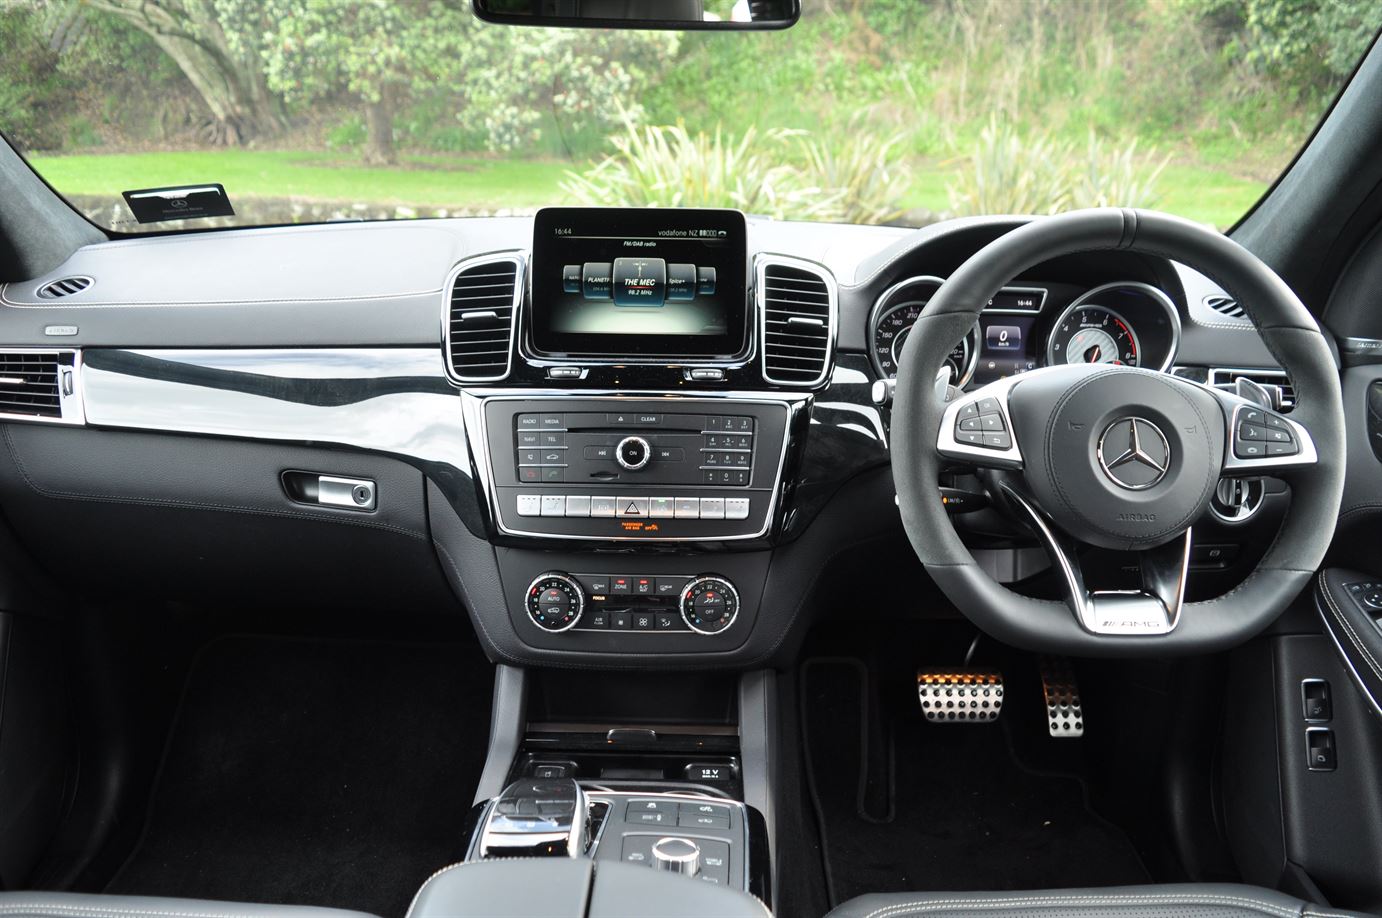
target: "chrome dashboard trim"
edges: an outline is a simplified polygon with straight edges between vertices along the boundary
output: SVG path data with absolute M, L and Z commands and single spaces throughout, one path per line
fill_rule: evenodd
M 839 329 L 838 283 L 832 272 L 825 265 L 805 259 L 765 252 L 755 254 L 753 266 L 753 291 L 758 333 L 754 339 L 762 344 L 760 366 L 762 378 L 770 384 L 796 387 L 804 389 L 817 387 L 830 378 L 835 362 Z M 828 345 L 821 372 L 815 379 L 808 381 L 781 380 L 772 378 L 768 373 L 766 347 L 766 271 L 769 265 L 778 265 L 815 274 L 823 281 L 827 289 Z
M 442 288 L 441 330 L 443 350 L 442 355 L 444 368 L 447 378 L 457 385 L 503 381 L 512 373 L 513 368 L 515 341 L 518 329 L 519 314 L 523 304 L 528 283 L 528 267 L 527 253 L 521 250 L 507 250 L 465 259 L 452 267 Z M 452 362 L 451 322 L 452 302 L 455 281 L 461 273 L 479 264 L 509 262 L 515 265 L 516 274 L 512 301 L 507 354 L 504 371 L 501 375 L 481 376 L 465 376 L 456 372 Z
M 1171 367 L 1178 353 L 1182 331 L 1182 327 L 1177 307 L 1165 292 L 1145 283 L 1130 281 L 1116 281 L 1090 289 L 1078 297 L 1060 313 L 1051 325 L 1052 332 L 1074 311 L 1085 306 L 1098 306 L 1120 318 L 1127 319 L 1113 308 L 1092 302 L 1093 298 L 1106 291 L 1117 289 L 1134 289 L 1148 295 L 1161 306 L 1166 313 L 1171 324 L 1172 339 L 1168 354 L 1159 367 L 1143 367 L 1164 373 Z M 1048 332 L 1045 353 L 1047 365 L 1054 365 L 1050 352 L 1051 336 Z M 1133 324 L 1128 322 L 1128 327 L 1140 352 L 1141 342 Z
M 769 533 L 779 508 L 783 474 L 791 444 L 793 422 L 811 399 L 811 393 L 697 392 L 675 393 L 596 390 L 585 391 L 530 389 L 467 389 L 462 391 L 462 411 L 469 444 L 491 518 L 497 530 L 504 535 L 546 540 L 594 542 L 667 543 L 740 541 L 761 538 Z M 774 482 L 761 528 L 749 534 L 686 537 L 600 536 L 544 533 L 508 526 L 501 511 L 488 449 L 489 439 L 484 407 L 488 401 L 525 401 L 563 399 L 618 402 L 637 401 L 663 401 L 669 406 L 692 406 L 699 402 L 777 405 L 787 412 Z M 680 489 L 706 489 L 706 485 L 678 485 Z
M 314 442 L 353 447 L 446 465 L 468 474 L 470 464 L 457 391 L 447 379 L 436 348 L 333 349 L 89 350 L 78 388 L 85 401 L 87 423 L 97 426 L 220 436 L 267 441 Z M 135 366 L 124 372 L 113 361 L 125 359 Z

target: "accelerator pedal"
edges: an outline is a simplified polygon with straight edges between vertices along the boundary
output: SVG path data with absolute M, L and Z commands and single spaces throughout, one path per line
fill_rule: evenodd
M 1080 694 L 1074 673 L 1066 659 L 1059 657 L 1043 657 L 1040 666 L 1043 694 L 1046 706 L 1047 725 L 1051 736 L 1055 738 L 1080 738 L 1084 732 L 1084 719 Z
M 968 668 L 919 670 L 917 674 L 918 697 L 924 714 L 929 722 L 949 724 L 968 723 L 990 723 L 997 720 L 1001 712 L 1004 697 L 1003 676 L 999 671 Z

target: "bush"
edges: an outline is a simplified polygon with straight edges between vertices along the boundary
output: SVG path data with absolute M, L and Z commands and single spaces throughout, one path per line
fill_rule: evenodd
M 901 214 L 898 202 L 905 189 L 900 175 L 888 167 L 901 137 L 879 142 L 861 131 L 835 149 L 801 131 L 779 129 L 760 134 L 752 125 L 736 140 L 719 127 L 711 134 L 689 132 L 683 124 L 639 127 L 627 121 L 623 133 L 610 139 L 616 151 L 582 173 L 569 172 L 561 188 L 579 203 L 609 206 L 666 206 L 730 207 L 775 218 L 837 222 L 884 222 Z
M 990 121 L 947 189 L 952 209 L 958 214 L 1046 214 L 1097 206 L 1154 207 L 1158 200 L 1156 185 L 1170 157 L 1152 165 L 1137 154 L 1136 141 L 1114 149 L 1090 134 L 1085 146 L 1059 141 L 1039 133 L 1023 135 L 1009 124 Z

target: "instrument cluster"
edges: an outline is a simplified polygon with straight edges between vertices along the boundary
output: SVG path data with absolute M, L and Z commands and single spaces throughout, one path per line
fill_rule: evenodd
M 956 342 L 947 360 L 954 386 L 975 387 L 1041 367 L 1069 363 L 1104 363 L 1164 370 L 1171 366 L 1179 342 L 1180 322 L 1176 305 L 1164 291 L 1141 282 L 1119 281 L 1079 292 L 1064 284 L 1027 284 L 1003 288 L 986 306 L 979 320 L 962 341 Z M 870 357 L 881 378 L 894 378 L 919 315 L 944 281 L 931 275 L 906 278 L 886 291 L 874 305 L 870 318 Z

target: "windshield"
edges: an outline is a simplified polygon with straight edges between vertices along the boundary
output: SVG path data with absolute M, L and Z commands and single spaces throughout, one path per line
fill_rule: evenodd
M 47 181 L 99 226 L 125 232 L 319 221 L 522 214 L 550 204 L 726 206 L 773 218 L 918 226 L 951 216 L 1053 212 L 1098 205 L 1152 207 L 1226 229 L 1247 211 L 1294 156 L 1382 24 L 1382 4 L 1363 0 L 806 0 L 799 25 L 782 32 L 665 32 L 516 28 L 480 23 L 461 0 L 0 0 L 0 121 L 5 134 Z M 176 207 L 177 194 L 222 186 L 222 215 L 174 222 L 139 222 L 139 190 Z M 744 0 L 707 6 L 731 18 Z M 166 207 L 156 221 L 182 216 Z

